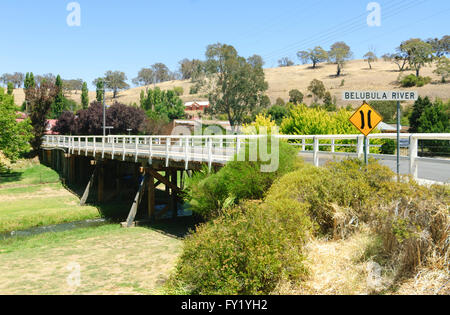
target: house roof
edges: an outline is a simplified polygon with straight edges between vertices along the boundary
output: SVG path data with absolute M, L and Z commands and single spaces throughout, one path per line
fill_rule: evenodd
M 192 102 L 187 102 L 186 101 L 185 106 L 188 107 L 195 105 L 204 106 L 208 106 L 210 105 L 209 101 L 196 101 Z

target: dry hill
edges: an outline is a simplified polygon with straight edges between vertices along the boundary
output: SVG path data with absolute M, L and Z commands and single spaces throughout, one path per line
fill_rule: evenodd
M 306 95 L 308 94 L 307 89 L 309 84 L 314 78 L 323 81 L 325 85 L 337 99 L 339 105 L 346 105 L 341 100 L 342 91 L 347 90 L 382 90 L 399 89 L 398 80 L 400 73 L 396 65 L 389 62 L 379 61 L 373 64 L 373 69 L 370 70 L 368 64 L 362 60 L 354 60 L 347 63 L 343 75 L 339 77 L 335 77 L 336 66 L 332 64 L 322 64 L 316 69 L 311 69 L 310 65 L 306 65 L 280 68 L 271 68 L 265 70 L 267 80 L 269 84 L 269 89 L 267 92 L 273 103 L 279 97 L 287 101 L 289 98 L 289 91 L 296 88 Z M 433 83 L 420 88 L 414 88 L 423 96 L 428 96 L 432 98 L 440 98 L 446 100 L 450 99 L 450 85 L 440 83 L 440 78 L 433 73 L 434 67 L 426 67 L 421 72 L 421 76 L 429 76 L 433 78 Z M 200 94 L 194 95 L 189 95 L 190 88 L 193 84 L 188 80 L 183 81 L 169 81 L 155 85 L 164 90 L 171 89 L 177 86 L 184 88 L 184 94 L 181 98 L 185 101 L 200 100 L 205 100 L 204 95 Z M 120 92 L 116 100 L 126 104 L 139 103 L 140 92 L 146 87 L 139 87 Z M 22 89 L 18 89 L 14 91 L 17 104 L 21 104 L 24 99 L 24 94 Z M 77 93 L 73 92 L 69 97 L 73 99 L 79 103 L 81 95 L 79 91 Z M 95 99 L 95 91 L 90 91 L 89 96 L 91 101 Z M 112 93 L 107 93 L 108 104 L 112 102 Z M 412 71 L 406 71 L 401 74 L 402 76 L 412 73 Z M 311 103 L 311 98 L 305 97 L 306 103 Z

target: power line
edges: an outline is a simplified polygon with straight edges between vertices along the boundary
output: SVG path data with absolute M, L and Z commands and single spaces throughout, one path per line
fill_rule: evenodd
M 366 16 L 367 12 L 351 19 L 341 24 L 336 27 L 331 28 L 315 37 L 297 42 L 284 47 L 280 49 L 274 51 L 268 54 L 263 55 L 263 58 L 270 59 L 276 56 L 280 57 L 284 54 L 293 50 L 294 49 L 298 50 L 300 47 L 308 45 L 314 43 L 318 44 L 331 39 L 334 39 L 337 35 L 342 36 L 341 32 L 345 32 L 346 34 L 368 27 L 365 25 L 360 25 L 361 21 L 360 22 L 361 17 Z M 417 0 L 412 2 L 403 0 L 399 2 L 389 6 L 383 10 L 388 10 L 389 14 L 384 14 L 383 17 L 385 20 L 413 7 L 424 3 L 429 0 Z

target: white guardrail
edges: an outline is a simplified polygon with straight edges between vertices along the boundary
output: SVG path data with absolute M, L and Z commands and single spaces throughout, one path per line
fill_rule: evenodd
M 111 154 L 112 159 L 121 158 L 125 161 L 126 155 L 133 155 L 136 161 L 140 158 L 148 158 L 150 165 L 154 157 L 165 159 L 167 167 L 170 159 L 184 161 L 187 168 L 190 161 L 207 162 L 211 169 L 212 163 L 224 164 L 235 156 L 243 145 L 251 140 L 256 140 L 265 136 L 245 135 L 207 136 L 73 136 L 44 136 L 43 148 L 47 149 L 56 148 L 66 149 L 69 153 L 81 155 L 83 153 L 87 156 L 90 151 L 93 155 L 100 154 L 104 158 L 106 153 Z M 319 166 L 320 156 L 325 155 L 362 158 L 364 154 L 364 136 L 360 135 L 276 135 L 278 139 L 288 141 L 293 145 L 301 147 L 301 153 L 312 154 L 314 165 Z M 409 173 L 417 179 L 418 171 L 418 162 L 422 161 L 450 165 L 450 159 L 424 158 L 418 156 L 418 140 L 429 140 L 450 141 L 450 133 L 445 134 L 401 134 L 399 139 L 409 141 L 408 156 L 401 156 L 402 161 L 409 160 Z M 397 140 L 397 134 L 374 134 L 368 136 L 368 149 L 381 146 L 370 144 L 373 139 L 386 139 Z M 372 158 L 395 161 L 398 157 L 394 155 L 368 154 Z M 353 151 L 353 147 L 355 152 L 338 152 L 342 147 Z

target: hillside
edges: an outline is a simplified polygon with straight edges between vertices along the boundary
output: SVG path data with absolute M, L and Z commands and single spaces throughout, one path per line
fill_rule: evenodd
M 288 94 L 291 89 L 298 89 L 307 96 L 307 88 L 309 84 L 314 78 L 323 81 L 326 87 L 337 99 L 339 105 L 346 105 L 341 99 L 342 90 L 387 90 L 400 88 L 397 82 L 398 77 L 400 74 L 396 65 L 390 62 L 385 62 L 381 60 L 373 64 L 373 69 L 370 70 L 367 63 L 363 60 L 354 60 L 347 63 L 343 75 L 339 77 L 335 77 L 336 66 L 332 64 L 322 64 L 316 69 L 311 69 L 310 65 L 305 65 L 282 68 L 275 68 L 265 69 L 266 79 L 269 84 L 269 89 L 267 92 L 273 103 L 279 97 L 287 101 L 289 98 Z M 433 73 L 434 66 L 422 69 L 421 76 L 429 76 L 433 78 L 433 83 L 420 88 L 413 88 L 423 96 L 428 96 L 432 98 L 440 98 L 446 100 L 450 99 L 450 85 L 438 83 L 441 79 Z M 190 88 L 193 84 L 188 80 L 183 81 L 169 81 L 155 85 L 164 90 L 171 89 L 177 86 L 184 88 L 184 94 L 181 98 L 185 101 L 200 100 L 204 100 L 204 95 L 200 94 L 194 95 L 189 95 Z M 146 87 L 138 87 L 120 92 L 116 100 L 126 104 L 139 103 L 140 92 Z M 14 93 L 17 104 L 22 104 L 24 97 L 23 89 L 16 89 Z M 69 97 L 80 103 L 80 91 L 73 92 Z M 91 101 L 95 99 L 95 91 L 90 91 L 89 96 Z M 112 103 L 112 93 L 107 93 L 107 102 Z M 312 99 L 306 97 L 305 102 L 309 104 Z M 413 73 L 412 71 L 405 71 L 402 75 Z

